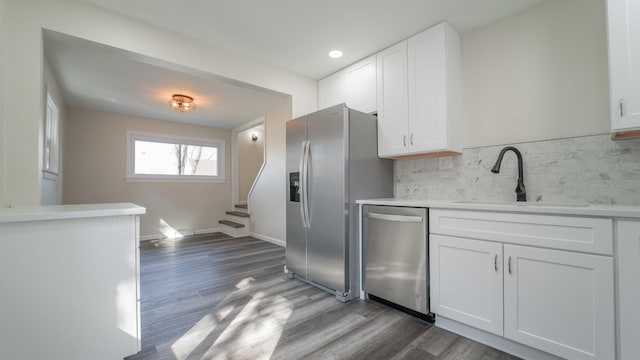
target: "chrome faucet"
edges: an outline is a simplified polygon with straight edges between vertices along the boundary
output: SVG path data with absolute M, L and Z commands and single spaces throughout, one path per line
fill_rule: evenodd
M 512 146 L 507 146 L 500 151 L 498 158 L 494 166 L 492 167 L 491 172 L 496 174 L 500 172 L 500 168 L 503 157 L 505 153 L 510 150 L 514 152 L 516 155 L 518 163 L 518 174 L 517 185 L 515 190 L 517 197 L 517 201 L 526 201 L 526 191 L 524 183 L 523 166 L 523 161 L 522 156 L 519 150 Z

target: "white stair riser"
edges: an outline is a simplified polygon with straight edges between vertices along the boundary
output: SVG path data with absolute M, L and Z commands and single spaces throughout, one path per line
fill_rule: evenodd
M 224 224 L 220 224 L 220 228 L 221 232 L 227 235 L 234 237 L 239 237 L 248 236 L 249 232 L 247 227 L 241 228 L 235 228 L 228 226 Z

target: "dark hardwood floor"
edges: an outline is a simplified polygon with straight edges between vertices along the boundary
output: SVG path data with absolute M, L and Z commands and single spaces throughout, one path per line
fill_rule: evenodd
M 383 305 L 369 301 L 354 301 L 344 304 L 337 301 L 334 296 L 296 280 L 290 280 L 283 274 L 284 248 L 250 237 L 232 238 L 220 233 L 185 238 L 177 241 L 169 240 L 143 242 L 141 250 L 142 342 L 143 350 L 127 360 L 156 359 L 408 359 L 504 360 L 517 358 L 440 329 L 425 322 Z

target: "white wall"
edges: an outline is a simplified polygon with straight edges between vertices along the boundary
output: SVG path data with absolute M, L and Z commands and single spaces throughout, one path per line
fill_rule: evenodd
M 66 0 L 55 1 L 41 0 L 23 0 L 6 2 L 7 36 L 6 66 L 3 72 L 5 87 L 24 96 L 22 106 L 18 108 L 5 108 L 5 131 L 3 135 L 6 148 L 12 149 L 13 156 L 4 156 L 6 167 L 4 178 L 6 185 L 6 203 L 18 205 L 34 205 L 39 203 L 39 157 L 41 146 L 38 141 L 38 131 L 42 109 L 40 96 L 42 83 L 42 28 L 48 29 L 126 50 L 238 81 L 292 95 L 291 113 L 301 115 L 317 109 L 317 82 L 313 80 L 239 55 L 102 9 L 83 2 Z
M 130 202 L 147 207 L 147 213 L 141 216 L 141 236 L 161 235 L 163 227 L 161 221 L 165 222 L 175 230 L 209 230 L 219 228 L 218 220 L 223 219 L 231 204 L 230 157 L 230 139 L 231 131 L 227 130 L 103 112 L 68 107 L 64 147 L 65 159 L 64 204 Z M 225 144 L 225 173 L 227 177 L 224 182 L 131 182 L 126 180 L 126 163 L 127 131 L 132 131 L 210 140 L 223 140 Z
M 247 196 L 264 161 L 264 124 L 242 131 L 237 134 L 238 164 L 238 172 L 239 200 L 241 203 L 247 201 Z M 252 137 L 253 132 L 257 135 L 257 140 L 253 142 Z
M 462 35 L 462 70 L 464 125 L 465 130 L 464 147 L 474 147 L 597 134 L 609 132 L 608 78 L 605 0 L 563 0 L 546 2 Z
M 6 9 L 5 0 L 0 0 L 0 207 L 5 206 L 5 179 L 4 172 L 5 162 L 4 153 L 5 143 L 4 139 L 5 129 L 5 118 L 4 111 L 5 113 L 4 98 L 4 88 L 6 83 L 5 78 L 5 39 L 7 31 L 6 20 Z
M 63 177 L 64 151 L 63 153 L 64 134 L 66 114 L 66 108 L 63 97 L 49 63 L 45 58 L 44 60 L 43 79 L 44 83 L 42 96 L 43 116 L 40 124 L 39 137 L 39 142 L 43 144 L 46 119 L 44 115 L 45 113 L 47 91 L 49 92 L 55 101 L 59 111 L 58 118 L 59 144 L 58 167 L 58 172 L 57 176 L 48 174 L 45 178 L 41 172 L 40 181 L 40 205 L 57 205 L 62 204 Z M 40 156 L 39 163 L 43 164 L 44 151 L 40 151 Z
M 283 106 L 281 111 L 270 113 L 265 116 L 265 154 L 266 158 L 263 169 L 254 186 L 254 190 L 248 200 L 249 210 L 251 214 L 251 223 L 252 235 L 267 241 L 272 241 L 283 244 L 286 239 L 286 174 L 285 167 L 286 145 L 286 121 L 293 118 L 288 106 Z

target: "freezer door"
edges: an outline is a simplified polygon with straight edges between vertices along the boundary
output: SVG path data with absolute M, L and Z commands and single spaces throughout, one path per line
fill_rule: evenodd
M 334 290 L 344 293 L 348 290 L 347 229 L 346 225 L 348 217 L 347 212 L 348 207 L 346 192 L 347 141 L 348 121 L 346 117 L 346 109 L 342 104 L 308 115 L 307 124 L 307 136 L 309 147 L 309 177 L 308 190 L 309 222 L 310 226 L 307 232 L 307 278 L 312 281 Z
M 304 204 L 299 200 L 302 196 L 292 197 L 291 188 L 291 180 L 295 181 L 296 173 L 300 182 L 300 167 L 302 158 L 303 144 L 306 140 L 306 117 L 296 119 L 286 122 L 286 185 L 287 189 L 286 214 L 286 265 L 288 270 L 302 277 L 307 277 L 307 260 L 306 233 L 301 214 L 301 206 Z

